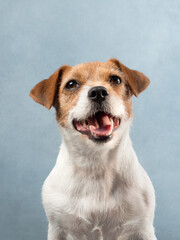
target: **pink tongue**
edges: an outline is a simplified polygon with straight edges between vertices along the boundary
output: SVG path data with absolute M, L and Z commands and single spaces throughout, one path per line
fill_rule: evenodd
M 98 112 L 97 117 L 99 120 L 101 128 L 108 127 L 106 126 L 111 126 L 111 122 L 109 116 L 107 114 L 103 113 L 99 113 Z
M 95 115 L 97 116 L 89 118 L 88 121 L 89 126 L 93 132 L 94 133 L 99 136 L 103 136 L 108 134 L 109 132 L 110 134 L 111 128 L 111 122 L 108 115 L 104 113 L 100 113 L 102 112 L 99 113 Z

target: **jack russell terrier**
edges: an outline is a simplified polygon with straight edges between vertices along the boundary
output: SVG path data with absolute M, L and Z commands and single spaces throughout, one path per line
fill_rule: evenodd
M 47 178 L 43 186 L 42 195 L 43 203 L 49 223 L 48 232 L 48 240 L 156 240 L 153 223 L 155 204 L 155 196 L 152 184 L 147 174 L 138 161 L 136 154 L 132 146 L 129 135 L 129 131 L 133 116 L 131 96 L 135 95 L 137 97 L 149 84 L 149 79 L 142 73 L 128 68 L 116 59 L 111 59 L 106 62 L 95 62 L 79 64 L 73 67 L 68 65 L 63 66 L 48 78 L 40 82 L 31 90 L 30 95 L 34 100 L 49 109 L 53 106 L 56 110 L 56 117 L 59 125 L 62 138 L 62 143 L 58 157 L 55 166 Z

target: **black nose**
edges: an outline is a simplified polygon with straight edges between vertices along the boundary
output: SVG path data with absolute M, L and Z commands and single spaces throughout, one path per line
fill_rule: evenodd
M 96 102 L 100 103 L 106 99 L 106 98 L 109 94 L 108 90 L 104 87 L 100 86 L 96 86 L 96 87 L 91 88 L 88 93 L 88 95 L 89 99 L 90 99 Z

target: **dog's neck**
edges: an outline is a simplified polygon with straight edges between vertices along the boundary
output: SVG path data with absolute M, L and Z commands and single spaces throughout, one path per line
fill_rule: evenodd
M 130 177 L 132 180 L 132 173 L 134 165 L 137 161 L 136 155 L 132 147 L 131 141 L 129 135 L 129 127 L 124 132 L 119 142 L 109 150 L 109 149 L 105 147 L 100 150 L 89 148 L 86 146 L 79 145 L 72 139 L 68 139 L 66 135 L 62 133 L 62 143 L 57 163 L 61 165 L 60 162 L 64 162 L 73 168 L 73 171 L 77 173 L 82 176 L 82 175 L 87 178 L 98 178 L 98 176 L 104 176 L 106 179 L 106 172 L 114 174 L 114 172 L 118 172 L 121 176 L 124 181 L 129 181 Z

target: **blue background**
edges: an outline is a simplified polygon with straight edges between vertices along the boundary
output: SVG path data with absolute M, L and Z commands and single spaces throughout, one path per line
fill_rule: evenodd
M 60 0 L 29 0 L 0 0 L 0 7 L 0 239 L 9 240 L 19 240 L 46 239 L 47 229 L 47 221 L 41 203 L 41 187 L 43 182 L 55 163 L 61 140 L 56 121 L 54 109 L 49 111 L 37 104 L 28 96 L 30 90 L 36 83 L 52 74 L 62 64 L 74 65 L 78 63 L 100 60 L 105 61 L 112 57 L 116 57 L 129 67 L 142 71 L 151 79 L 151 86 L 137 98 L 133 97 L 135 118 L 131 131 L 131 137 L 140 162 L 145 168 L 153 182 L 156 192 L 157 204 L 155 222 L 156 231 L 158 239 L 169 240 L 180 240 L 180 157 L 179 139 L 180 127 L 179 123 L 180 111 L 179 77 L 180 73 L 180 1 L 154 0 L 150 1 L 142 0 L 114 1 L 102 0 L 97 1 L 87 0 Z

